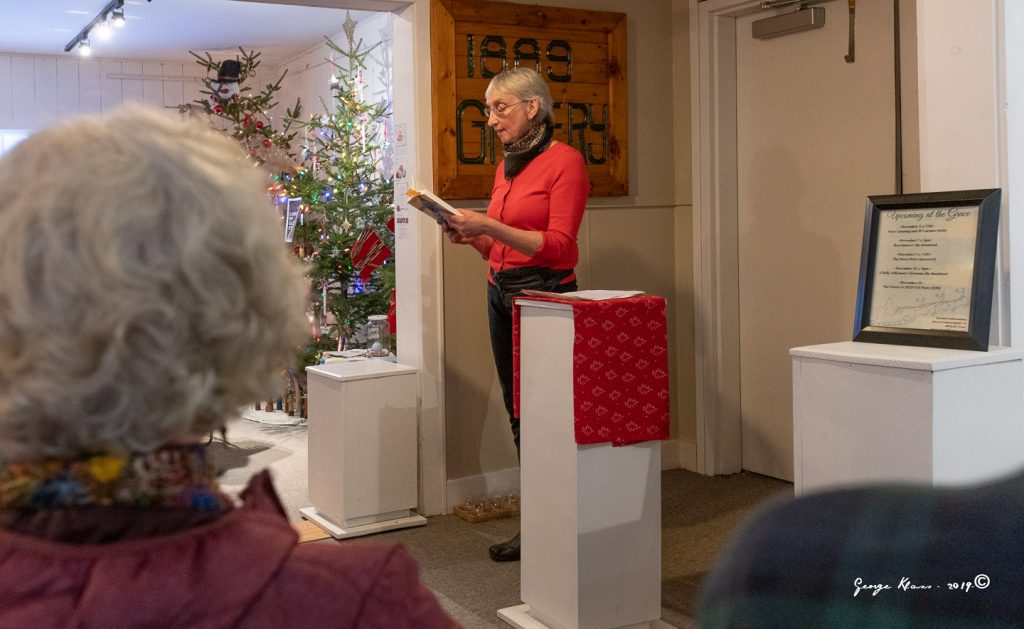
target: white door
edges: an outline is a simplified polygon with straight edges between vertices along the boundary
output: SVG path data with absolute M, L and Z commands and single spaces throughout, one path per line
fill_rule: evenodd
M 893 0 L 862 0 L 856 3 L 855 61 L 848 64 L 848 2 L 827 2 L 825 27 L 769 39 L 752 39 L 751 22 L 777 14 L 770 9 L 736 19 L 736 78 L 739 331 L 742 468 L 786 480 L 793 480 L 792 393 L 790 347 L 851 340 L 866 195 L 896 193 Z

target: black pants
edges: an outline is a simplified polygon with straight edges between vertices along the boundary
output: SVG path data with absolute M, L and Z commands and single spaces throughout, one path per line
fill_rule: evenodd
M 514 411 L 513 386 L 513 365 L 512 310 L 504 304 L 500 290 L 493 284 L 489 283 L 487 292 L 489 328 L 493 355 L 503 395 L 504 404 L 509 417 L 510 426 L 518 456 L 520 445 L 520 422 Z M 557 287 L 553 292 L 567 292 L 577 290 L 577 282 L 573 280 Z

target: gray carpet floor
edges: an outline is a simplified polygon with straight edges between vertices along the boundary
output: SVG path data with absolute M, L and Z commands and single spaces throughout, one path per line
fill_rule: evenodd
M 733 531 L 752 510 L 775 496 L 792 496 L 792 484 L 747 472 L 727 476 L 709 477 L 682 470 L 670 470 L 662 473 L 662 620 L 680 629 L 692 627 L 696 600 L 702 580 Z M 518 529 L 518 519 L 507 519 L 471 524 L 453 515 L 431 517 L 427 526 L 382 533 L 359 541 L 376 539 L 405 544 L 420 564 L 422 581 L 435 592 L 444 609 L 468 629 L 508 628 L 496 615 L 496 609 L 519 604 L 519 563 L 496 564 L 488 558 L 487 547 L 511 537 Z M 268 467 L 272 472 L 276 487 L 290 518 L 298 520 L 298 508 L 309 506 L 306 490 L 306 427 L 263 424 L 244 420 L 230 424 L 227 444 L 216 440 L 209 446 L 214 462 L 221 471 L 221 486 L 228 491 L 239 491 L 252 473 Z M 353 543 L 358 540 L 327 540 L 312 543 L 322 544 Z

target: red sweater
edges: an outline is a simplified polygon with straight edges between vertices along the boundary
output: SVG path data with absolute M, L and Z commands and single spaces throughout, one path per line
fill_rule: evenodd
M 590 186 L 582 154 L 563 142 L 556 142 L 535 158 L 516 176 L 509 180 L 504 178 L 504 161 L 498 165 L 487 216 L 514 228 L 542 232 L 543 244 L 533 257 L 529 257 L 498 241 L 491 241 L 480 250 L 493 271 L 519 267 L 538 266 L 560 269 L 573 269 L 578 261 L 577 235 L 582 219 Z

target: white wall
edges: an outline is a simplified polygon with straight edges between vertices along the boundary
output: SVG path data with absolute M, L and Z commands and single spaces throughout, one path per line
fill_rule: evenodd
M 407 230 L 399 226 L 396 235 L 396 282 L 398 306 L 397 323 L 400 337 L 404 339 L 398 350 L 398 361 L 417 367 L 420 375 L 420 510 L 428 515 L 444 512 L 446 505 L 446 450 L 445 431 L 443 294 L 442 287 L 441 235 L 433 221 L 420 220 L 420 212 L 408 212 L 409 222 Z M 433 180 L 432 145 L 431 71 L 429 49 L 429 0 L 418 0 L 395 14 L 393 58 L 394 122 L 396 129 L 406 130 L 404 142 L 396 141 L 395 149 L 413 181 L 429 183 Z M 404 330 L 417 330 L 418 338 L 411 339 Z
M 176 61 L 160 62 L 89 58 L 85 59 L 77 56 L 31 56 L 0 53 L 0 129 L 38 129 L 69 115 L 102 113 L 126 102 L 140 102 L 176 115 L 176 106 L 201 97 L 201 83 L 195 78 L 206 73 L 197 63 Z
M 999 58 L 1008 61 L 1001 65 L 1002 74 L 1000 83 L 1002 90 L 999 101 L 1002 126 L 1004 130 L 1005 158 L 1001 166 L 1001 178 L 1004 188 L 1004 200 L 1003 243 L 1017 243 L 1018 247 L 1024 246 L 1024 217 L 1019 209 L 1015 216 L 1009 212 L 1011 201 L 1019 204 L 1019 199 L 1024 191 L 1024 3 L 1014 1 L 1005 3 L 1002 17 L 1003 31 L 1001 41 L 1003 48 Z M 1018 280 L 1007 292 L 1011 306 L 1010 312 L 1009 341 L 1017 347 L 1024 345 L 1024 281 Z M 1009 256 L 1009 247 L 1005 246 L 1002 266 L 1009 270 L 1009 277 L 1024 278 L 1024 255 Z
M 1011 277 L 1024 277 L 1024 225 L 1011 213 L 1014 180 L 1020 186 L 1020 167 L 1010 168 L 1010 155 L 1019 162 L 1022 141 L 1020 123 L 1022 56 L 1021 40 L 1024 34 L 1021 2 L 1014 0 L 975 0 L 969 3 L 956 0 L 929 0 L 917 3 L 918 74 L 921 192 L 1001 187 L 1003 192 L 1000 226 L 1000 256 L 997 272 L 990 343 L 994 345 L 1020 345 L 1024 340 L 1024 281 L 1012 288 Z
M 920 121 L 921 188 L 924 192 L 993 187 L 999 183 L 999 156 L 997 91 L 999 66 L 996 32 L 996 1 L 987 0 L 965 3 L 960 0 L 929 0 L 917 3 L 918 47 L 918 85 Z

